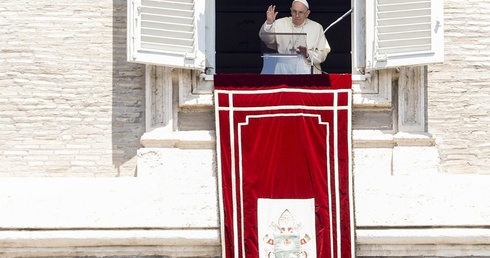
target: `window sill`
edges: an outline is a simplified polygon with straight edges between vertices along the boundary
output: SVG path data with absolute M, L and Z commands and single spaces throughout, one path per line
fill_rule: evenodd
M 412 133 L 401 132 L 394 134 L 389 131 L 373 130 L 353 130 L 353 147 L 358 148 L 382 148 L 405 147 L 430 147 L 435 146 L 435 138 L 430 134 L 426 132 Z

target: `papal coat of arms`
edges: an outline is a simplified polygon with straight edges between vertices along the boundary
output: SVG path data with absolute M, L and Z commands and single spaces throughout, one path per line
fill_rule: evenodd
M 309 250 L 305 246 L 311 239 L 308 234 L 302 232 L 303 227 L 301 223 L 296 223 L 294 218 L 288 209 L 285 209 L 277 221 L 277 225 L 275 222 L 271 222 L 270 227 L 272 233 L 264 236 L 262 240 L 267 243 L 265 253 L 267 258 L 304 258 L 308 257 Z

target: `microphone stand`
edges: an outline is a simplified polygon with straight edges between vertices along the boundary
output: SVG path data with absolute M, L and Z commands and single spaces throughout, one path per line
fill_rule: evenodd
M 339 22 L 352 12 L 352 9 L 349 10 L 339 18 L 328 26 L 324 31 L 325 34 L 327 30 L 328 30 L 334 25 Z
M 335 21 L 328 26 L 323 32 L 325 34 L 327 30 L 329 30 L 331 27 L 339 22 L 352 12 L 352 8 L 349 10 L 340 17 Z M 314 74 L 314 64 L 312 59 L 311 62 L 311 74 Z
M 328 26 L 323 32 L 325 34 L 332 26 L 336 24 L 342 20 L 348 15 L 352 13 L 352 8 L 350 9 L 340 17 Z M 314 74 L 314 64 L 312 60 L 311 61 L 311 74 Z

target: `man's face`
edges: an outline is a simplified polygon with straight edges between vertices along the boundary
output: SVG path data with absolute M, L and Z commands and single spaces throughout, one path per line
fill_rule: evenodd
M 292 21 L 295 26 L 297 26 L 302 25 L 308 16 L 310 12 L 307 8 L 306 6 L 299 2 L 294 2 L 291 7 L 291 11 Z

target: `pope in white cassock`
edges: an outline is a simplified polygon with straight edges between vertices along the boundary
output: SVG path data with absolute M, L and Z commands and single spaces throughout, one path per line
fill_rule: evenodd
M 259 36 L 264 43 L 271 49 L 276 49 L 279 54 L 301 54 L 299 61 L 292 62 L 292 58 L 279 58 L 274 71 L 275 74 L 310 74 L 313 66 L 313 73 L 318 74 L 322 72 L 320 64 L 326 60 L 327 55 L 330 51 L 330 47 L 325 37 L 322 25 L 312 20 L 308 19 L 310 13 L 308 1 L 304 0 L 293 0 L 291 7 L 291 16 L 282 18 L 276 20 L 277 13 L 275 10 L 276 5 L 270 5 L 266 13 L 267 19 L 260 29 Z M 306 42 L 302 44 L 298 44 L 299 40 L 299 36 L 278 36 L 268 33 L 306 33 Z

